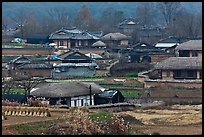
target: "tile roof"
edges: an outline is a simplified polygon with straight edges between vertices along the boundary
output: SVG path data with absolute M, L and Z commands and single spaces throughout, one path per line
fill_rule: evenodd
M 40 63 L 28 63 L 20 65 L 17 67 L 20 69 L 51 69 L 54 67 L 50 64 Z
M 63 28 L 55 32 L 50 35 L 49 39 L 97 39 L 95 40 L 100 39 L 98 36 L 100 34 L 95 34 L 87 31 L 83 31 L 76 28 L 71 29 L 67 29 Z

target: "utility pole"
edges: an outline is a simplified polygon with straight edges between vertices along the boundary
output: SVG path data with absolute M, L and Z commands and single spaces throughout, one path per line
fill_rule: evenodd
M 90 94 L 90 105 L 92 105 L 92 96 L 91 85 L 89 86 Z

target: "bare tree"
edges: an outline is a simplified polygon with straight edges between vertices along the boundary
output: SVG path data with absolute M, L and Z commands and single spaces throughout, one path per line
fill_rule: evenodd
M 28 22 L 30 18 L 30 13 L 26 11 L 22 10 L 21 10 L 17 12 L 11 16 L 12 21 L 15 23 L 18 28 L 20 28 L 20 36 L 22 37 L 26 36 L 24 34 L 25 30 L 24 27 Z
M 181 12 L 180 13 L 176 19 L 175 24 L 176 24 L 174 29 L 175 29 L 176 34 L 175 32 L 175 34 L 179 36 L 184 37 L 196 38 L 197 36 L 201 36 L 202 34 L 202 16 L 201 14 L 186 12 L 188 11 L 183 11 Z
M 180 2 L 159 2 L 157 6 L 159 10 L 163 16 L 165 20 L 167 26 L 172 25 L 173 21 L 175 17 L 179 11 L 181 7 Z
M 97 20 L 95 18 L 91 13 L 87 5 L 83 5 L 79 11 L 78 11 L 75 21 L 76 26 L 79 28 L 83 30 L 89 30 L 93 31 L 98 30 L 99 25 Z
M 142 25 L 151 26 L 149 25 L 154 25 L 155 23 L 155 18 L 157 17 L 156 14 L 155 5 L 154 3 L 144 2 L 146 3 L 142 3 L 137 6 L 136 11 L 136 19 L 138 19 Z
M 2 99 L 4 99 L 4 95 L 5 93 L 9 93 L 12 88 L 14 87 L 15 83 L 14 79 L 12 78 L 7 78 L 3 77 L 2 80 L 2 91 L 3 95 L 2 93 Z
M 71 16 L 69 11 L 65 8 L 61 7 L 62 8 L 56 8 L 50 9 L 47 11 L 49 18 L 50 21 L 48 25 L 51 26 L 53 25 L 56 29 L 63 27 L 70 27 L 71 23 Z

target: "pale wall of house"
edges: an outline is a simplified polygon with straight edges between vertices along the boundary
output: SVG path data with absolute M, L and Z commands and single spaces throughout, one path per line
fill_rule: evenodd
M 90 106 L 90 96 L 88 95 L 84 96 L 74 97 L 71 97 L 71 107 L 76 107 L 83 106 Z M 94 99 L 93 94 L 91 98 L 92 98 L 92 105 L 94 105 Z M 76 106 L 75 105 L 75 99 L 76 101 Z M 82 103 L 81 99 L 82 101 L 83 99 L 83 105 Z
M 120 45 L 128 45 L 128 40 L 121 40 Z
M 198 53 L 198 57 L 201 58 L 202 58 L 202 51 L 199 51 Z
M 53 40 L 56 45 L 57 43 L 57 47 L 60 48 L 61 48 L 65 49 L 70 48 L 70 41 L 68 40 Z M 60 46 L 60 41 L 63 41 L 63 46 Z
M 167 77 L 167 71 L 163 70 L 162 71 L 162 80 L 173 80 L 174 79 L 173 77 L 173 73 L 170 69 L 169 73 L 170 71 L 170 77 Z
M 21 73 L 26 75 L 27 74 L 33 77 L 51 77 L 51 75 L 52 69 L 22 69 L 24 70 L 20 70 L 20 74 Z
M 159 62 L 166 59 L 170 57 L 175 57 L 175 55 L 173 54 L 154 54 L 150 55 L 151 57 L 151 62 Z
M 83 67 L 77 67 L 73 68 L 73 67 L 68 68 L 68 71 L 62 72 L 55 72 L 53 69 L 52 74 L 53 78 L 61 78 L 72 77 L 76 77 L 74 76 L 79 77 L 90 77 L 95 75 L 96 73 L 96 69 L 90 69 L 89 67 L 85 67 L 85 66 Z

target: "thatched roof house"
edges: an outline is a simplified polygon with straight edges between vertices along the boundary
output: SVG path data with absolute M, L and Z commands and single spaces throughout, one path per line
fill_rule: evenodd
M 31 92 L 31 95 L 38 97 L 54 98 L 58 98 L 75 97 L 81 96 L 90 95 L 90 90 L 89 88 L 91 84 L 91 92 L 92 94 L 101 93 L 103 88 L 99 86 L 94 83 L 70 82 L 66 83 L 50 83 L 38 88 Z
M 202 50 L 202 40 L 191 40 L 186 42 L 185 42 L 179 45 L 174 49 L 178 50 Z
M 99 40 L 99 41 L 96 42 L 92 44 L 92 47 L 105 47 L 107 45 L 105 43 Z
M 162 61 L 159 63 L 155 65 L 155 69 L 163 69 L 167 70 L 168 68 L 168 70 L 173 69 L 175 70 L 180 69 L 202 69 L 202 58 L 192 57 L 171 57 L 167 59 Z
M 105 40 L 126 40 L 130 38 L 130 37 L 127 36 L 121 33 L 109 33 L 105 35 L 100 39 L 107 41 Z

